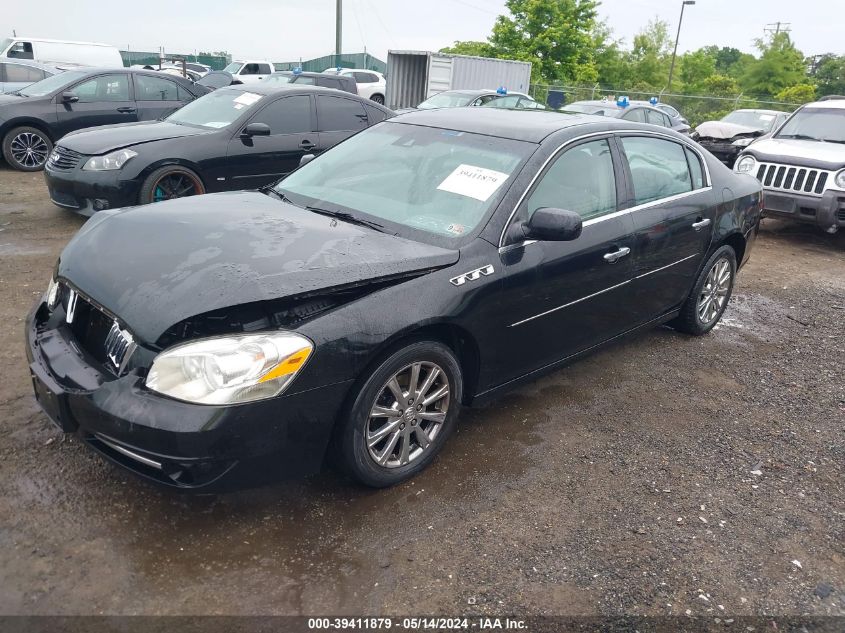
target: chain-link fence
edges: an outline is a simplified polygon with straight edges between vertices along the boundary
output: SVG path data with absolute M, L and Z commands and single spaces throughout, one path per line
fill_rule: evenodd
M 678 109 L 693 127 L 705 121 L 720 119 L 731 111 L 738 109 L 765 109 L 783 111 L 792 111 L 802 104 L 773 101 L 765 98 L 756 98 L 743 95 L 730 96 L 697 95 L 678 93 L 645 92 L 634 90 L 607 90 L 598 85 L 590 86 L 576 86 L 532 84 L 529 91 L 532 97 L 544 104 L 548 102 L 550 94 L 554 98 L 554 92 L 563 93 L 564 105 L 578 101 L 606 99 L 613 100 L 625 95 L 631 100 L 647 101 L 653 97 Z

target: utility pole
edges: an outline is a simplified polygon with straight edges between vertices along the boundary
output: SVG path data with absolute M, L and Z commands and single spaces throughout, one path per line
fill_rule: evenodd
M 342 0 L 336 0 L 336 55 L 337 57 L 336 62 L 339 67 L 341 59 L 342 52 Z
M 781 32 L 790 33 L 791 31 L 791 23 L 783 23 L 779 21 L 775 23 L 767 24 L 764 29 L 764 34 L 772 34 L 777 35 Z
M 671 87 L 675 64 L 677 51 L 681 29 L 684 13 L 685 6 L 696 4 L 695 0 L 682 0 L 681 9 L 676 39 L 673 51 L 669 74 L 667 91 L 671 91 Z

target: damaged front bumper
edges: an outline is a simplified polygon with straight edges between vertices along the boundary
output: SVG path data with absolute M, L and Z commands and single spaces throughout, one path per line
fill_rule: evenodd
M 834 232 L 845 227 L 845 191 L 827 190 L 821 197 L 787 192 L 780 190 L 772 190 L 764 188 L 764 217 L 779 217 L 816 225 L 825 231 Z
M 211 493 L 259 485 L 282 478 L 303 476 L 320 471 L 331 433 L 351 381 L 246 404 L 227 406 L 208 406 L 181 402 L 157 395 L 144 387 L 144 371 L 136 368 L 119 377 L 82 350 L 65 324 L 61 310 L 50 313 L 43 298 L 30 313 L 26 322 L 26 352 L 35 395 L 40 407 L 63 432 L 76 434 L 83 443 L 111 461 L 144 478 L 169 487 Z

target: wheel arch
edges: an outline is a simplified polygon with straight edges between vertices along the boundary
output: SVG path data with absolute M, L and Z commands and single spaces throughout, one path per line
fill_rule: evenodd
M 720 238 L 714 242 L 708 254 L 708 257 L 719 248 L 725 245 L 731 246 L 736 255 L 736 262 L 738 269 L 742 264 L 747 246 L 747 241 L 745 237 L 741 232 L 737 230 L 726 235 Z
M 144 167 L 139 173 L 137 177 L 140 186 L 154 171 L 164 167 L 183 167 L 191 170 L 197 175 L 202 183 L 207 193 L 209 188 L 207 179 L 201 168 L 195 162 L 181 158 L 168 157 L 156 161 Z
M 4 122 L 0 131 L 0 142 L 5 139 L 5 136 L 12 130 L 19 127 L 30 127 L 35 128 L 47 135 L 51 143 L 55 144 L 57 140 L 51 130 L 49 125 L 42 120 L 30 117 L 17 117 L 17 118 Z

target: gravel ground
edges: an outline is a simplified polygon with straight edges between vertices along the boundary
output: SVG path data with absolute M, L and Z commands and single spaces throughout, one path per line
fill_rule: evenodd
M 223 497 L 192 497 L 159 490 L 115 469 L 72 439 L 64 439 L 40 413 L 32 395 L 23 348 L 23 319 L 36 296 L 45 288 L 56 256 L 83 220 L 51 205 L 41 175 L 0 171 L 0 364 L 0 614 L 421 614 L 496 613 L 588 615 L 845 615 L 845 236 L 767 220 L 721 326 L 696 340 L 662 328 L 618 344 L 480 409 L 465 411 L 459 431 L 433 466 L 413 481 L 386 491 L 363 490 L 332 474 Z

